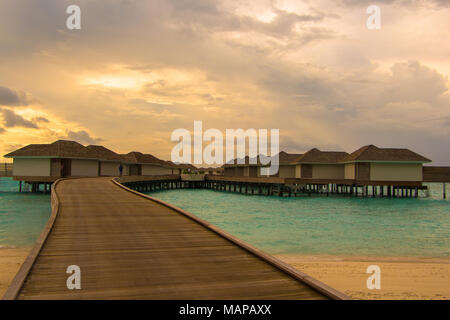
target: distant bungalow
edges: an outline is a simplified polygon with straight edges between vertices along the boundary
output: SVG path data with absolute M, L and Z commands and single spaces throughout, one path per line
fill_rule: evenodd
M 13 176 L 15 180 L 26 181 L 52 182 L 61 177 L 79 177 L 120 176 L 119 168 L 122 167 L 122 175 L 134 176 L 177 175 L 187 172 L 202 172 L 212 175 L 223 175 L 227 177 L 264 177 L 261 170 L 268 165 L 262 165 L 260 157 L 251 160 L 247 155 L 242 161 L 234 160 L 220 168 L 203 168 L 199 169 L 190 164 L 176 164 L 170 161 L 164 161 L 152 155 L 134 151 L 127 154 L 118 154 L 102 146 L 93 145 L 85 146 L 73 141 L 59 140 L 50 144 L 31 144 L 4 156 L 13 159 Z M 362 182 L 367 183 L 380 181 L 387 182 L 396 182 L 400 181 L 421 183 L 423 179 L 423 164 L 432 161 L 408 149 L 388 148 L 380 148 L 373 145 L 367 145 L 350 154 L 336 151 L 324 151 L 314 148 L 303 154 L 293 154 L 282 151 L 279 154 L 279 170 L 273 177 L 306 181 L 313 180 L 317 181 L 326 180 L 348 184 Z
M 101 146 L 90 145 L 86 147 L 74 141 L 59 140 L 50 144 L 33 144 L 29 145 L 5 155 L 6 158 L 13 158 L 13 176 L 15 180 L 32 181 L 51 182 L 62 177 L 85 177 L 108 176 L 120 176 L 119 166 L 123 166 L 123 175 L 165 175 L 180 174 L 183 169 L 195 167 L 191 165 L 182 164 L 178 165 L 171 162 L 162 160 L 150 154 L 143 154 L 139 152 L 133 152 L 123 155 L 118 154 L 113 151 Z
M 223 174 L 226 176 L 233 176 L 256 177 L 262 177 L 266 176 L 260 170 L 266 166 L 261 163 L 261 160 L 259 156 L 255 158 L 249 158 L 247 155 L 245 158 L 241 158 L 239 162 L 236 158 L 223 166 Z M 279 171 L 271 177 L 292 177 L 291 173 L 295 171 L 295 166 L 291 163 L 293 159 L 297 158 L 301 154 L 289 154 L 283 151 L 279 153 Z
M 275 177 L 296 179 L 333 180 L 349 180 L 369 182 L 372 181 L 391 181 L 422 182 L 423 178 L 423 164 L 432 161 L 408 149 L 388 148 L 380 148 L 373 145 L 369 145 L 361 148 L 350 154 L 345 152 L 327 151 L 322 151 L 316 148 L 310 150 L 303 154 L 290 154 L 283 151 L 279 152 L 279 172 L 271 177 Z M 262 165 L 259 158 L 256 164 L 250 164 L 249 158 L 246 157 L 243 164 L 238 164 L 236 159 L 233 161 L 224 165 L 224 176 L 260 177 Z
M 221 167 L 216 168 L 208 167 L 200 167 L 202 168 L 198 168 L 198 172 L 201 173 L 212 175 L 223 175 L 224 169 Z

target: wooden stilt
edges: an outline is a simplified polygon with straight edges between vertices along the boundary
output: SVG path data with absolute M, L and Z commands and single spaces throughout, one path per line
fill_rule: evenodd
M 443 199 L 446 199 L 446 184 L 444 181 L 443 186 Z

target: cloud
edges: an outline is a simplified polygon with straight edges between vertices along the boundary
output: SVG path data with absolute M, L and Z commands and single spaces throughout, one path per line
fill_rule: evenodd
M 444 76 L 426 66 L 422 65 L 417 61 L 410 61 L 394 64 L 391 69 L 392 76 L 389 82 L 386 94 L 386 98 L 392 101 L 408 102 L 419 101 L 435 102 L 437 98 L 443 94 L 448 90 L 447 85 L 447 78 Z
M 7 106 L 25 106 L 29 104 L 32 100 L 30 96 L 24 92 L 23 91 L 13 90 L 6 87 L 0 86 L 0 105 Z
M 21 110 L 21 114 L 37 126 L 45 126 L 53 138 L 62 137 L 87 143 L 102 141 L 87 132 L 101 133 L 118 150 L 139 149 L 168 156 L 170 152 L 170 132 L 176 128 L 191 128 L 193 120 L 203 120 L 205 128 L 280 128 L 282 147 L 292 152 L 300 152 L 314 146 L 323 149 L 343 149 L 351 151 L 364 144 L 375 143 L 382 145 L 393 142 L 398 148 L 416 142 L 409 147 L 420 150 L 425 142 L 429 158 L 443 157 L 442 147 L 427 143 L 437 137 L 448 144 L 450 110 L 447 74 L 450 70 L 448 41 L 450 25 L 444 11 L 435 10 L 436 6 L 447 6 L 450 1 L 381 0 L 383 28 L 378 32 L 367 31 L 365 7 L 374 3 L 368 0 L 311 1 L 277 0 L 240 1 L 226 0 L 156 0 L 152 1 L 112 0 L 105 2 L 78 0 L 82 13 L 82 30 L 69 32 L 65 27 L 67 1 L 25 0 L 2 2 L 2 12 L 6 13 L 0 21 L 0 30 L 7 30 L 1 44 L 0 84 L 18 84 L 46 100 L 37 110 Z M 25 105 L 18 91 L 3 87 L 0 91 L 0 102 L 9 107 Z M 83 79 L 107 79 L 117 87 L 98 84 L 85 86 Z M 33 138 L 30 131 L 20 137 L 13 137 L 16 143 L 24 143 Z M 421 121 L 431 117 L 445 120 Z M 419 29 L 421 37 L 414 36 Z
M 303 153 L 308 151 L 313 148 L 317 148 L 324 151 L 330 150 L 337 151 L 346 151 L 339 145 L 331 144 L 304 143 L 286 135 L 281 137 L 280 138 L 280 151 L 284 151 L 290 153 Z
M 448 7 L 450 4 L 449 0 L 378 0 L 374 2 L 373 0 L 339 0 L 343 5 L 354 6 L 367 6 L 375 4 L 378 5 L 399 5 L 408 7 L 415 6 L 427 6 Z
M 9 153 L 10 152 L 14 151 L 23 147 L 25 146 L 22 144 L 9 144 L 4 147 L 4 151 Z
M 33 121 L 34 122 L 41 122 L 48 123 L 50 122 L 47 118 L 43 117 L 39 116 L 41 117 L 37 117 L 33 118 L 32 122 Z
M 37 125 L 31 121 L 27 120 L 13 111 L 8 109 L 2 108 L 4 109 L 0 109 L 0 111 L 3 116 L 4 123 L 5 127 L 22 127 L 27 128 L 38 129 Z
M 83 130 L 77 131 L 72 131 L 68 130 L 67 133 L 67 137 L 65 138 L 76 141 L 82 144 L 96 144 L 102 141 L 104 140 L 100 138 L 94 138 L 90 136 L 90 135 L 87 131 Z

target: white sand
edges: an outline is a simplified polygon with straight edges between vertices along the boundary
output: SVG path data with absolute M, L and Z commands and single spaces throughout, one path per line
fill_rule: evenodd
M 405 258 L 403 257 L 395 258 L 351 257 L 316 257 L 296 255 L 277 255 L 278 258 L 307 274 L 346 294 L 354 299 L 450 299 L 450 259 Z M 381 289 L 368 290 L 366 282 L 369 276 L 366 272 L 368 265 L 378 265 L 381 270 Z
M 0 297 L 2 297 L 11 282 L 18 271 L 21 265 L 27 257 L 29 252 L 32 248 L 0 248 Z

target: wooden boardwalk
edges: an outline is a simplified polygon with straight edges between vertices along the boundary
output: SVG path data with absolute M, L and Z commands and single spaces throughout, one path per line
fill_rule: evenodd
M 346 296 L 248 245 L 199 219 L 177 209 L 142 196 L 115 183 L 109 178 L 85 178 L 57 181 L 52 194 L 52 216 L 43 234 L 22 267 L 6 293 L 3 299 L 330 299 L 346 299 Z M 81 269 L 81 290 L 69 290 L 65 284 L 69 275 L 65 272 L 69 265 L 78 265 Z

